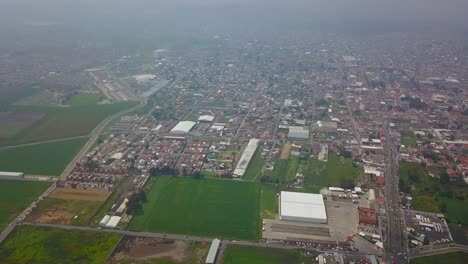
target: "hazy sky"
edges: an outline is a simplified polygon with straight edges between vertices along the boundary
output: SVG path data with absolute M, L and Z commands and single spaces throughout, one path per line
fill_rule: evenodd
M 76 20 L 83 19 L 113 17 L 138 19 L 147 16 L 160 17 L 169 16 L 183 22 L 185 17 L 188 13 L 191 19 L 204 19 L 213 17 L 214 21 L 221 20 L 226 15 L 232 19 L 245 19 L 252 21 L 265 19 L 276 22 L 284 20 L 321 21 L 336 23 L 354 21 L 391 22 L 402 23 L 425 23 L 430 25 L 458 24 L 468 28 L 468 0 L 0 0 L 0 17 L 12 19 L 16 21 L 41 19 L 46 20 L 60 20 L 72 17 Z

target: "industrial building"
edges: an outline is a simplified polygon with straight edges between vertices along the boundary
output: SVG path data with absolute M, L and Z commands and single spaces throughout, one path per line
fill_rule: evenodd
M 327 216 L 323 196 L 320 194 L 300 193 L 296 192 L 290 192 L 282 191 L 280 197 L 279 208 L 280 216 L 280 220 L 295 221 L 317 223 L 327 223 Z
M 181 121 L 169 132 L 172 134 L 185 134 L 191 131 L 191 130 L 195 125 L 197 123 L 190 121 Z
M 315 125 L 315 130 L 323 132 L 333 132 L 337 130 L 337 123 L 332 121 L 317 121 Z
M 24 177 L 24 173 L 20 172 L 8 172 L 0 171 L 0 179 L 4 179 L 9 180 L 13 179 L 14 180 L 23 179 Z
M 293 140 L 297 140 L 304 141 L 309 139 L 309 129 L 305 127 L 297 126 L 289 126 L 288 139 Z
M 220 245 L 221 240 L 219 239 L 214 239 L 211 244 L 205 263 L 208 264 L 214 264 L 217 256 Z
M 215 117 L 210 115 L 201 115 L 198 119 L 199 122 L 213 122 L 213 121 Z
M 259 139 L 250 139 L 250 140 L 245 149 L 234 171 L 233 176 L 238 178 L 242 177 L 245 173 L 248 166 L 255 152 L 259 145 L 260 141 Z

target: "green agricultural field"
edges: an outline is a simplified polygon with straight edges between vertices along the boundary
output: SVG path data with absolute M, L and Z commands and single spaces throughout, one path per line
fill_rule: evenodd
M 274 169 L 272 173 L 272 178 L 286 181 L 290 182 L 294 181 L 299 162 L 299 158 L 297 156 L 291 155 L 292 156 L 288 159 L 278 159 L 275 164 Z
M 0 150 L 0 171 L 20 171 L 28 174 L 56 176 L 60 175 L 66 166 L 73 158 L 80 149 L 86 142 L 87 138 L 79 138 L 60 141 L 13 148 Z
M 260 221 L 259 216 L 259 199 L 260 184 L 251 182 L 239 182 L 227 180 L 213 180 L 203 179 L 160 177 L 147 194 L 148 202 L 144 204 L 143 209 L 144 213 L 135 217 L 129 225 L 130 230 L 173 233 L 253 240 L 258 238 Z
M 42 264 L 59 263 L 79 263 L 100 264 L 104 262 L 111 251 L 120 239 L 120 235 L 114 234 L 83 231 L 67 231 L 59 229 L 55 229 L 27 226 L 21 226 L 16 228 L 0 246 L 0 262 L 5 263 L 25 264 L 28 263 Z
M 467 263 L 468 253 L 458 252 L 453 252 L 455 253 L 450 253 L 418 258 L 412 259 L 410 260 L 410 264 L 443 264 L 447 263 L 448 264 L 463 264 Z
M 9 223 L 15 218 L 17 214 L 24 210 L 27 206 L 31 204 L 33 200 L 40 196 L 48 187 L 50 183 L 42 182 L 28 181 L 6 180 L 0 180 L 0 229 L 3 230 L 6 226 Z
M 260 174 L 264 165 L 265 161 L 265 160 L 261 158 L 261 151 L 257 150 L 252 159 L 243 177 L 247 180 L 259 180 L 260 178 Z
M 278 249 L 265 248 L 255 247 L 239 246 L 228 246 L 225 252 L 222 263 L 225 264 L 272 264 L 295 263 L 300 263 L 303 261 L 300 252 L 296 250 Z
M 449 222 L 464 225 L 468 225 L 468 205 L 465 200 L 468 200 L 468 188 L 461 186 L 446 183 L 442 183 L 439 179 L 430 177 L 426 168 L 420 164 L 401 162 L 399 165 L 399 170 L 400 180 L 399 185 L 401 190 L 407 193 L 411 192 L 413 199 L 412 207 L 416 210 L 426 211 L 445 214 Z
M 46 113 L 46 116 L 26 129 L 9 139 L 0 141 L 0 145 L 10 145 L 44 141 L 72 137 L 87 135 L 103 120 L 107 117 L 135 105 L 134 101 L 133 102 L 119 103 L 103 105 L 89 105 L 73 107 L 46 107 L 24 106 L 18 106 L 10 107 L 10 111 L 21 112 L 31 112 Z
M 103 97 L 102 94 L 98 93 L 80 93 L 70 98 L 70 100 L 66 103 L 72 106 L 84 106 L 95 105 L 99 103 Z
M 359 177 L 363 175 L 363 169 L 358 167 L 353 166 L 351 159 L 345 159 L 342 161 L 340 156 L 339 156 L 334 153 L 330 152 L 328 158 L 328 162 L 321 162 L 317 160 L 310 160 L 308 167 L 304 170 L 305 182 L 306 185 L 324 186 L 343 186 L 353 184 Z
M 264 219 L 275 219 L 278 209 L 278 199 L 276 194 L 277 194 L 275 187 L 273 184 L 263 184 L 261 187 L 261 218 Z

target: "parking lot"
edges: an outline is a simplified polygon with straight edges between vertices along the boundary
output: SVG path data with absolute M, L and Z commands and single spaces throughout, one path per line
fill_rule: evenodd
M 424 237 L 428 239 L 431 244 L 436 245 L 450 243 L 452 240 L 450 232 L 446 222 L 444 218 L 438 216 L 438 214 L 433 213 L 410 210 L 405 210 L 405 216 L 407 227 L 411 229 L 409 233 L 410 236 L 409 241 L 413 246 L 417 246 L 415 242 L 410 241 L 419 241 L 420 246 L 424 241 Z
M 305 239 L 311 240 L 334 241 L 345 241 L 349 235 L 350 236 L 357 232 L 358 223 L 357 204 L 354 204 L 350 201 L 333 201 L 330 199 L 324 201 L 328 219 L 328 224 L 317 224 L 313 223 L 277 220 L 269 220 L 265 219 L 264 229 L 262 236 L 263 238 L 284 240 Z

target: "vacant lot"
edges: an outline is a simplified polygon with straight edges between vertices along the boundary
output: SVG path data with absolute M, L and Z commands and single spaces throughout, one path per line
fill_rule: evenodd
M 129 228 L 133 230 L 200 235 L 216 237 L 247 239 L 256 239 L 259 234 L 259 184 L 251 182 L 237 182 L 225 180 L 199 180 L 188 178 L 178 178 L 160 177 L 147 195 L 148 201 L 143 207 L 144 214 L 135 217 L 130 224 Z
M 0 229 L 3 230 L 7 224 L 13 220 L 16 216 L 18 214 L 22 211 L 46 190 L 50 183 L 40 182 L 27 181 L 5 180 L 0 180 Z
M 226 250 L 222 262 L 224 264 L 240 264 L 238 263 L 247 264 L 272 264 L 295 263 L 301 263 L 302 257 L 299 251 L 295 250 L 277 249 L 255 247 L 237 246 L 229 246 Z
M 90 219 L 98 210 L 101 204 L 100 202 L 83 200 L 67 200 L 47 197 L 37 205 L 30 214 L 27 219 L 28 222 L 34 222 L 56 224 L 86 225 Z
M 278 205 L 277 192 L 275 186 L 272 184 L 262 184 L 261 189 L 261 218 L 264 219 L 275 219 L 278 212 Z
M 60 175 L 66 166 L 73 158 L 80 149 L 85 143 L 87 139 L 85 138 L 80 138 L 76 139 L 73 139 L 55 142 L 39 144 L 0 150 L 0 171 L 20 171 L 28 174 L 56 176 Z
M 17 134 L 21 131 L 34 123 L 38 121 L 45 116 L 45 113 L 31 112 L 0 112 L 0 140 L 9 138 Z
M 61 188 L 57 188 L 49 197 L 53 198 L 64 199 L 68 199 L 88 201 L 98 201 L 102 202 L 106 200 L 107 198 L 111 193 L 112 192 L 97 190 L 89 190 L 79 189 Z
M 410 262 L 410 264 L 439 264 L 443 263 L 452 264 L 465 264 L 468 257 L 468 253 L 458 252 L 454 252 L 456 253 L 450 253 L 439 255 L 425 257 L 413 259 Z
M 278 159 L 275 164 L 272 176 L 275 179 L 282 180 L 290 182 L 294 181 L 299 162 L 299 158 L 298 157 L 293 155 L 288 159 Z
M 247 180 L 259 180 L 260 178 L 260 174 L 264 165 L 265 161 L 265 160 L 261 158 L 261 151 L 257 150 L 252 159 L 243 177 Z
M 8 263 L 23 264 L 30 263 L 39 264 L 62 263 L 76 263 L 99 264 L 103 263 L 110 252 L 120 239 L 120 235 L 115 234 L 91 232 L 79 231 L 67 231 L 56 229 L 26 226 L 21 226 L 16 228 L 0 246 L 0 258 L 3 263 Z
M 95 105 L 99 103 L 103 97 L 102 94 L 98 93 L 80 93 L 70 98 L 70 100 L 66 103 L 72 106 L 78 106 Z
M 281 150 L 280 159 L 288 159 L 290 155 L 291 151 L 292 143 L 288 142 L 283 145 Z
M 310 160 L 308 165 L 304 173 L 306 185 L 321 186 L 348 186 L 354 184 L 359 177 L 363 175 L 363 172 L 361 168 L 353 166 L 351 159 L 343 159 L 339 156 L 334 153 L 330 152 L 329 154 L 328 161 L 326 163 L 315 160 Z
M 208 245 L 198 242 L 178 241 L 163 239 L 136 237 L 131 237 L 125 236 L 118 245 L 111 258 L 107 263 L 118 264 L 149 264 L 147 263 L 155 264 L 193 264 L 204 263 L 209 247 Z
M 46 113 L 46 116 L 26 129 L 7 140 L 0 141 L 0 145 L 10 145 L 51 140 L 86 135 L 92 131 L 102 120 L 111 115 L 134 105 L 136 103 L 117 103 L 106 105 L 89 105 L 73 107 L 47 107 L 17 106 L 11 107 L 10 111 L 19 112 L 17 113 L 25 112 Z

